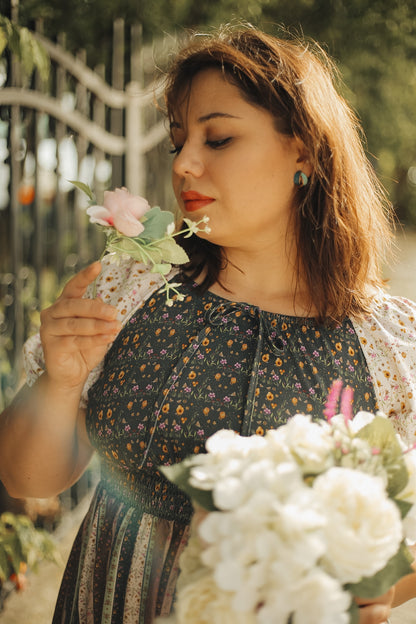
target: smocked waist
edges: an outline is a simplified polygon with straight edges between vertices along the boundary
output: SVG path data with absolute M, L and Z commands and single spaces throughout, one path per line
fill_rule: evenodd
M 114 497 L 146 513 L 169 520 L 185 523 L 189 523 L 193 512 L 193 508 L 188 496 L 181 491 L 177 486 L 169 482 L 164 476 L 157 472 L 151 474 L 141 470 L 134 473 L 122 470 L 111 464 L 103 462 L 101 468 L 101 479 L 99 487 L 111 497 Z

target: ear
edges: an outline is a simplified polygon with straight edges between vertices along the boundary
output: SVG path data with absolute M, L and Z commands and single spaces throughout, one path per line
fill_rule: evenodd
M 300 169 L 309 177 L 311 176 L 313 169 L 312 164 L 309 158 L 309 152 L 301 139 L 295 136 L 295 143 L 298 156 L 296 162 Z

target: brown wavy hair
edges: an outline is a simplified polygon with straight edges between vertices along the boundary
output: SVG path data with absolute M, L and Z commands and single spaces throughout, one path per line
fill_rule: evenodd
M 319 321 L 341 322 L 347 316 L 360 316 L 370 311 L 374 287 L 382 286 L 381 265 L 392 237 L 392 218 L 389 203 L 363 148 L 363 134 L 355 114 L 335 86 L 338 76 L 334 64 L 317 44 L 288 36 L 277 38 L 250 27 L 236 29 L 224 28 L 214 34 L 193 36 L 177 55 L 167 75 L 165 98 L 168 116 L 171 122 L 177 108 L 189 92 L 193 77 L 205 68 L 219 68 L 230 83 L 237 86 L 246 100 L 270 112 L 274 116 L 276 129 L 283 134 L 300 138 L 306 147 L 313 170 L 307 186 L 297 190 L 293 215 L 297 249 L 297 284 L 301 275 L 317 308 Z M 220 247 L 208 241 L 193 236 L 181 241 L 189 256 L 188 274 L 193 280 L 204 271 L 203 291 L 219 279 L 221 269 L 226 261 Z

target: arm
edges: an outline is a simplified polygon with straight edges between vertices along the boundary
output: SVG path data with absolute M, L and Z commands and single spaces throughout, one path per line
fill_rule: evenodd
M 32 388 L 26 388 L 17 395 L 13 403 L 0 416 L 0 478 L 13 497 L 46 497 L 64 490 L 79 477 L 87 466 L 93 452 L 88 440 L 85 424 L 85 411 L 78 408 L 83 386 L 89 373 L 103 358 L 108 346 L 120 329 L 120 324 L 116 321 L 117 309 L 97 299 L 83 299 L 87 287 L 97 276 L 101 267 L 100 263 L 94 263 L 79 273 L 70 280 L 56 302 L 41 314 L 41 337 L 45 358 L 46 370 Z

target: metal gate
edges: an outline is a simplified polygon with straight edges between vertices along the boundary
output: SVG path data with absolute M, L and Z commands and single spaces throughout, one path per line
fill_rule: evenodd
M 161 65 L 172 42 L 157 41 L 151 46 L 142 46 L 140 25 L 134 26 L 127 34 L 123 20 L 115 22 L 112 67 L 89 68 L 83 50 L 74 56 L 65 49 L 65 39 L 62 35 L 56 42 L 45 39 L 38 30 L 35 35 L 45 48 L 51 60 L 51 72 L 46 86 L 35 72 L 30 81 L 22 74 L 13 57 L 0 70 L 0 155 L 0 409 L 9 401 L 21 377 L 20 357 L 23 341 L 38 327 L 38 310 L 54 299 L 63 281 L 70 275 L 100 254 L 103 242 L 97 229 L 91 229 L 85 214 L 85 199 L 68 181 L 72 179 L 82 180 L 92 186 L 99 201 L 105 188 L 125 185 L 132 193 L 145 195 L 152 205 L 157 204 L 166 209 L 173 208 L 173 198 L 170 188 L 170 168 L 165 121 L 155 102 L 160 95 L 161 85 L 154 80 L 155 64 Z M 130 54 L 126 64 L 126 33 Z

